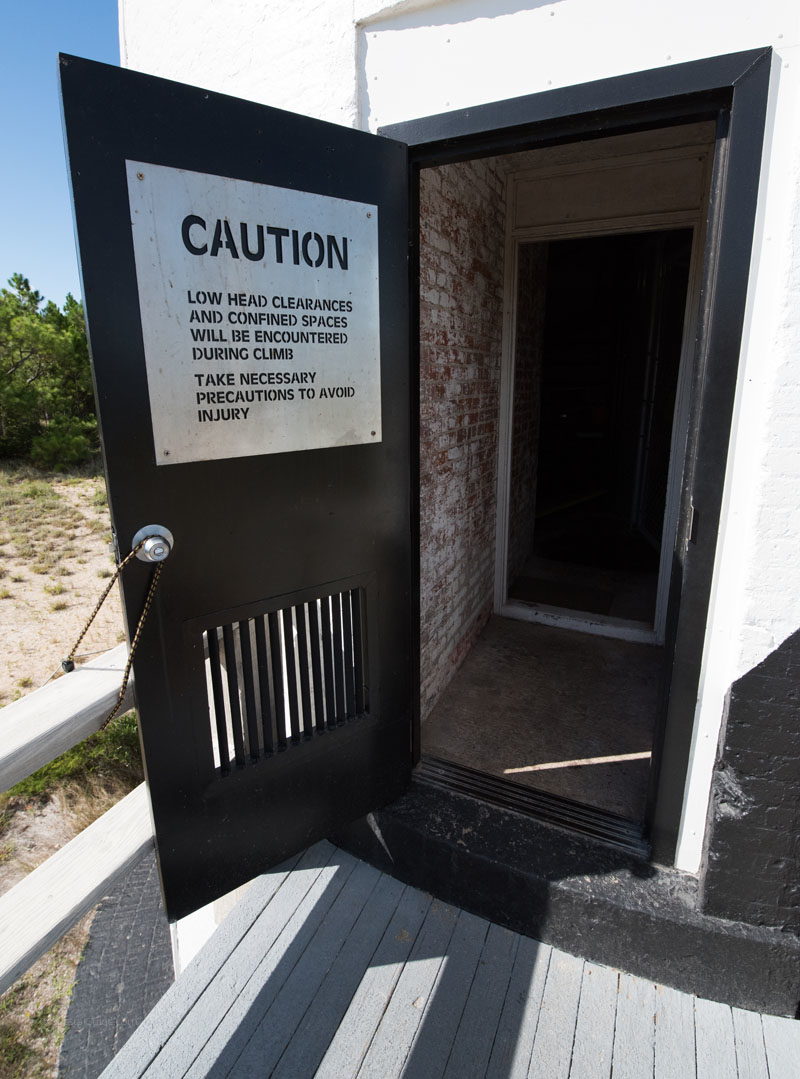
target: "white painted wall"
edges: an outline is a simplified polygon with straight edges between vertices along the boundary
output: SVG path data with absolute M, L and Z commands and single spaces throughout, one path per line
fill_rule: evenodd
M 119 0 L 121 64 L 138 70 L 350 126 L 356 126 L 356 39 L 352 22 L 353 0 L 284 0 L 270 3 L 266 0 Z
M 691 872 L 699 867 L 711 777 L 725 695 L 732 681 L 758 663 L 800 625 L 800 303 L 800 7 L 795 0 L 671 0 L 668 4 L 635 0 L 532 0 L 413 0 L 380 6 L 367 0 L 120 0 L 121 56 L 127 66 L 345 124 L 367 128 L 434 113 L 714 55 L 771 45 L 777 53 L 773 117 L 765 151 L 764 170 L 724 509 L 678 863 Z

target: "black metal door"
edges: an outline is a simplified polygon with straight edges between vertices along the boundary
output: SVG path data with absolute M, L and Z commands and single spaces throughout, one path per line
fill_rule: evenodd
M 157 523 L 170 528 L 175 540 L 136 656 L 135 685 L 168 916 L 185 915 L 337 827 L 397 797 L 410 777 L 413 664 L 408 308 L 407 155 L 401 143 L 104 65 L 62 56 L 62 92 L 84 291 L 115 540 L 122 555 L 141 526 Z M 380 430 L 340 438 L 337 446 L 286 451 L 255 452 L 247 446 L 237 455 L 170 463 L 152 419 L 159 402 L 142 322 L 129 193 L 131 162 L 338 199 L 377 209 Z M 313 226 L 306 249 L 289 228 L 272 256 L 342 269 L 344 239 Z M 221 215 L 216 228 L 198 212 L 188 224 L 184 244 L 193 254 L 218 240 L 218 255 L 231 257 L 236 223 Z M 124 582 L 124 603 L 131 632 L 142 606 L 151 570 L 135 560 Z M 302 365 L 279 351 L 269 370 L 290 372 Z M 247 237 L 254 255 L 262 236 L 255 225 Z M 266 411 L 255 437 L 271 437 Z

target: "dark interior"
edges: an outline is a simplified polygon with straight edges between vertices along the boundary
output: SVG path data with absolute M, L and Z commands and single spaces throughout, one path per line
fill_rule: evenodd
M 509 591 L 510 599 L 653 624 L 674 409 L 688 278 L 692 233 L 691 229 L 562 240 L 547 244 L 544 319 L 539 358 L 539 407 L 534 528 L 530 541 L 530 555 L 515 573 Z M 531 295 L 520 283 L 520 297 Z

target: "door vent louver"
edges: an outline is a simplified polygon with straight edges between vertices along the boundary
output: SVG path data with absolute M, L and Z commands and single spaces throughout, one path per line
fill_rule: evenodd
M 365 589 L 353 588 L 205 630 L 207 699 L 215 767 L 223 775 L 334 729 L 369 711 L 365 655 Z

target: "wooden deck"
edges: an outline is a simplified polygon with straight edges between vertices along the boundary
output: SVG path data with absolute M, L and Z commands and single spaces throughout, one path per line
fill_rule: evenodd
M 106 1077 L 262 1077 L 342 1079 L 525 1077 L 704 1079 L 796 1079 L 800 1074 L 800 1023 L 733 1009 L 583 960 L 490 923 L 407 886 L 324 842 L 287 865 L 259 879 L 102 1075 Z

